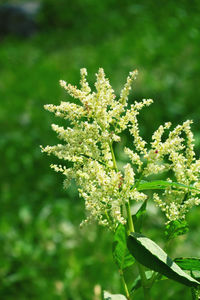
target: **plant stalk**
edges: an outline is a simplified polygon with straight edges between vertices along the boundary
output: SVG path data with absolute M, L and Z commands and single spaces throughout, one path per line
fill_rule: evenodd
M 147 283 L 147 279 L 145 273 L 144 268 L 140 263 L 136 261 L 136 262 L 139 272 L 141 278 L 142 288 L 143 286 L 144 299 L 147 300 L 151 300 L 150 292 L 150 288 Z M 128 222 L 128 232 L 126 233 L 130 234 L 131 232 L 135 232 L 134 227 L 134 226 L 131 215 L 130 205 L 130 201 L 128 201 L 126 205 L 127 214 Z
M 141 265 L 136 261 L 141 279 L 145 300 L 151 300 L 150 293 L 150 289 L 147 284 L 147 279 L 145 274 L 144 267 Z M 126 204 L 126 208 L 128 223 L 128 227 L 127 232 L 128 236 L 131 232 L 135 232 L 134 225 L 132 219 L 130 206 L 130 202 L 128 199 L 128 201 Z M 113 150 L 112 143 L 109 143 L 111 153 L 113 162 L 113 167 L 118 173 L 118 168 L 116 162 L 115 155 Z M 128 299 L 129 300 L 130 300 L 130 296 L 125 280 L 123 275 L 123 271 L 120 272 L 120 273 L 125 292 Z
M 123 270 L 119 270 L 120 275 L 122 282 L 126 297 L 127 297 L 127 300 L 130 300 L 130 296 L 129 291 L 127 285 L 125 281 Z
M 113 164 L 113 168 L 117 171 L 115 172 L 118 172 L 118 169 L 116 161 L 114 152 L 113 148 L 112 143 L 109 142 L 109 145 L 112 157 Z
M 128 223 L 128 234 L 132 233 L 130 232 L 135 232 L 135 231 L 132 219 L 130 206 L 130 202 L 129 200 L 126 204 L 126 208 Z

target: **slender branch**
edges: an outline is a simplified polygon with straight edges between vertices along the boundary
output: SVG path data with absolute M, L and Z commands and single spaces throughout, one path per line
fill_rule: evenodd
M 123 286 L 127 299 L 128 300 L 130 300 L 130 296 L 129 291 L 127 285 L 125 281 L 123 270 L 119 270 L 120 275 L 122 282 Z
M 144 267 L 141 265 L 136 261 L 141 279 L 143 289 L 144 293 L 145 300 L 151 300 L 150 295 L 150 290 L 147 285 L 147 279 L 145 274 Z M 130 234 L 131 232 L 135 232 L 134 227 L 133 221 L 132 219 L 130 206 L 130 202 L 128 199 L 128 202 L 126 204 L 126 208 L 128 223 L 128 227 L 127 234 Z M 113 166 L 116 171 L 118 172 L 115 156 L 112 145 L 113 144 L 109 143 L 110 148 L 113 162 Z M 128 290 L 123 276 L 124 284 L 124 288 Z M 142 173 L 141 175 L 139 180 L 143 179 L 142 178 Z M 128 297 L 129 300 L 130 298 L 130 296 L 126 296 Z
M 131 232 L 135 232 L 134 225 L 132 219 L 130 207 L 130 202 L 129 200 L 126 204 L 127 217 L 128 221 L 128 230 L 129 232 L 128 231 L 129 235 Z
M 136 261 L 136 262 L 141 279 L 141 281 L 143 289 L 145 300 L 151 300 L 150 295 L 150 290 L 148 286 L 147 281 L 146 275 L 144 269 L 144 268 L 141 264 Z M 132 219 L 130 207 L 130 203 L 129 200 L 126 204 L 127 215 L 128 221 L 128 234 L 132 233 L 130 232 L 135 232 L 134 227 L 134 225 Z
M 111 141 L 110 143 L 109 141 L 109 145 L 112 157 L 113 165 L 114 169 L 118 172 L 118 169 L 115 157 L 114 151 L 112 145 Z
M 79 155 L 80 155 L 86 158 L 91 159 L 98 162 L 99 163 L 107 167 L 108 167 L 105 163 L 101 161 L 96 159 L 95 157 L 95 159 L 92 157 L 88 155 L 80 153 Z
M 120 275 L 124 289 L 127 299 L 128 300 L 130 300 L 130 296 L 129 291 L 127 285 L 125 281 L 123 270 L 119 270 Z M 113 144 L 109 142 L 109 145 L 112 157 L 113 164 L 113 168 L 118 172 L 118 169 L 115 157 L 114 151 L 112 145 Z M 128 224 L 130 224 L 130 228 L 134 230 L 134 229 L 131 217 L 130 208 L 129 206 L 129 213 L 128 220 Z M 132 226 L 131 228 L 131 224 L 132 222 Z M 126 204 L 129 205 L 129 203 Z
M 148 160 L 147 163 L 145 167 L 143 165 L 141 172 L 141 173 L 138 179 L 134 185 L 132 186 L 131 190 L 137 188 L 142 180 L 144 176 L 144 170 L 147 166 L 148 164 Z

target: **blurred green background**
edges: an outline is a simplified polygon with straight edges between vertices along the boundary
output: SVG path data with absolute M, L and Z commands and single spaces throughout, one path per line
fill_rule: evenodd
M 123 293 L 117 269 L 112 261 L 112 235 L 94 224 L 80 230 L 79 225 L 84 217 L 84 203 L 79 198 L 74 184 L 65 192 L 62 187 L 62 176 L 51 171 L 48 165 L 56 160 L 41 153 L 39 145 L 56 144 L 58 140 L 50 127 L 52 122 L 59 121 L 43 109 L 43 105 L 49 103 L 59 104 L 60 100 L 70 100 L 58 84 L 59 78 L 76 85 L 79 80 L 79 69 L 85 66 L 88 70 L 88 79 L 91 85 L 95 82 L 95 74 L 99 67 L 103 67 L 118 96 L 129 72 L 137 68 L 139 75 L 129 101 L 153 98 L 155 103 L 140 114 L 141 133 L 148 140 L 161 122 L 172 121 L 175 125 L 187 119 L 194 119 L 193 129 L 196 140 L 196 152 L 200 155 L 200 104 L 200 0 L 193 1 L 113 0 L 41 0 L 37 18 L 38 30 L 33 36 L 26 38 L 14 35 L 5 35 L 0 38 L 0 119 L 1 133 L 0 140 L 1 162 L 0 185 L 0 300 L 26 299 L 51 300 L 57 299 L 74 300 L 99 300 L 98 295 L 99 288 L 115 293 Z M 173 255 L 185 255 L 200 256 L 200 230 L 198 226 L 200 211 L 197 207 L 188 216 L 191 234 L 180 238 L 172 250 Z M 153 299 L 190 299 L 190 291 L 182 285 L 167 280 L 153 289 Z M 165 220 L 150 202 L 149 206 L 150 214 L 146 222 L 146 234 L 162 244 L 162 231 Z M 118 159 L 120 159 L 120 148 L 116 148 Z M 136 299 L 143 299 L 139 290 Z

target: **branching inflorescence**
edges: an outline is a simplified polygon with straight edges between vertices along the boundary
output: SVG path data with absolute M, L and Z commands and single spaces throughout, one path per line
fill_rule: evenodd
M 150 105 L 153 101 L 149 99 L 134 103 L 128 109 L 128 96 L 133 82 L 138 71 L 130 72 L 125 85 L 121 92 L 119 99 L 117 100 L 113 90 L 101 67 L 96 75 L 97 79 L 95 85 L 96 91 L 92 92 L 86 80 L 87 69 L 81 69 L 80 89 L 60 80 L 60 84 L 72 98 L 80 100 L 79 104 L 68 102 L 61 102 L 60 106 L 51 105 L 45 105 L 45 109 L 60 117 L 70 121 L 70 127 L 64 128 L 52 123 L 52 128 L 64 143 L 53 146 L 42 147 L 42 151 L 54 155 L 63 160 L 72 162 L 73 166 L 68 168 L 64 165 L 50 165 L 54 170 L 65 175 L 64 187 L 67 187 L 71 179 L 75 178 L 80 196 L 84 199 L 88 216 L 84 223 L 94 219 L 100 224 L 108 226 L 114 230 L 119 223 L 126 224 L 126 215 L 123 208 L 129 200 L 138 201 L 144 201 L 148 196 L 137 189 L 139 180 L 148 180 L 149 175 L 167 172 L 172 176 L 168 180 L 199 188 L 200 186 L 199 180 L 200 160 L 196 160 L 194 150 L 194 141 L 190 126 L 192 122 L 188 121 L 178 126 L 167 134 L 171 125 L 169 122 L 162 125 L 154 132 L 150 146 L 140 137 L 137 116 L 142 108 Z M 169 221 L 184 219 L 187 211 L 194 205 L 198 205 L 200 201 L 197 189 L 189 189 L 170 185 L 165 188 L 162 194 L 153 193 L 153 199 L 165 214 Z M 124 151 L 130 161 L 124 166 L 123 170 L 118 170 L 112 144 L 120 142 L 120 133 L 128 128 L 133 138 L 133 150 L 125 147 Z M 168 137 L 163 138 L 163 134 Z

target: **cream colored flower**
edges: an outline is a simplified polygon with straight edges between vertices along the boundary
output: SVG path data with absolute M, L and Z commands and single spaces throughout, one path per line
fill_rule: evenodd
M 154 101 L 150 99 L 145 99 L 140 102 L 136 102 L 128 108 L 128 97 L 133 81 L 137 74 L 137 70 L 130 73 L 118 100 L 102 68 L 97 72 L 95 85 L 96 91 L 92 92 L 86 79 L 87 71 L 84 67 L 81 71 L 80 89 L 61 80 L 60 84 L 67 92 L 71 96 L 76 99 L 76 103 L 62 101 L 58 106 L 50 104 L 44 106 L 48 111 L 52 112 L 57 116 L 69 120 L 69 126 L 65 128 L 52 123 L 52 128 L 57 134 L 62 143 L 54 146 L 42 147 L 42 151 L 48 154 L 53 154 L 63 161 L 63 165 L 50 165 L 57 172 L 61 172 L 65 176 L 64 187 L 67 188 L 71 179 L 75 179 L 78 187 L 79 194 L 85 201 L 85 205 L 88 215 L 83 224 L 95 219 L 102 225 L 108 226 L 112 229 L 116 227 L 118 223 L 126 224 L 126 216 L 123 212 L 123 208 L 127 201 L 144 201 L 148 196 L 137 190 L 138 179 L 147 179 L 151 175 L 169 171 L 174 181 L 199 188 L 200 160 L 196 160 L 194 150 L 194 139 L 190 127 L 192 121 L 187 121 L 173 129 L 166 138 L 162 138 L 164 133 L 169 130 L 171 123 L 165 123 L 154 132 L 150 148 L 139 133 L 138 114 L 143 107 L 148 106 Z M 193 206 L 200 203 L 198 190 L 189 190 L 183 187 L 171 186 L 165 189 L 162 195 L 154 194 L 154 200 L 164 213 L 169 221 L 184 218 L 187 211 Z M 133 149 L 124 148 L 124 152 L 130 160 L 120 172 L 117 168 L 112 145 L 120 141 L 120 133 L 128 128 L 133 138 Z M 72 166 L 67 168 L 64 161 L 72 162 Z

